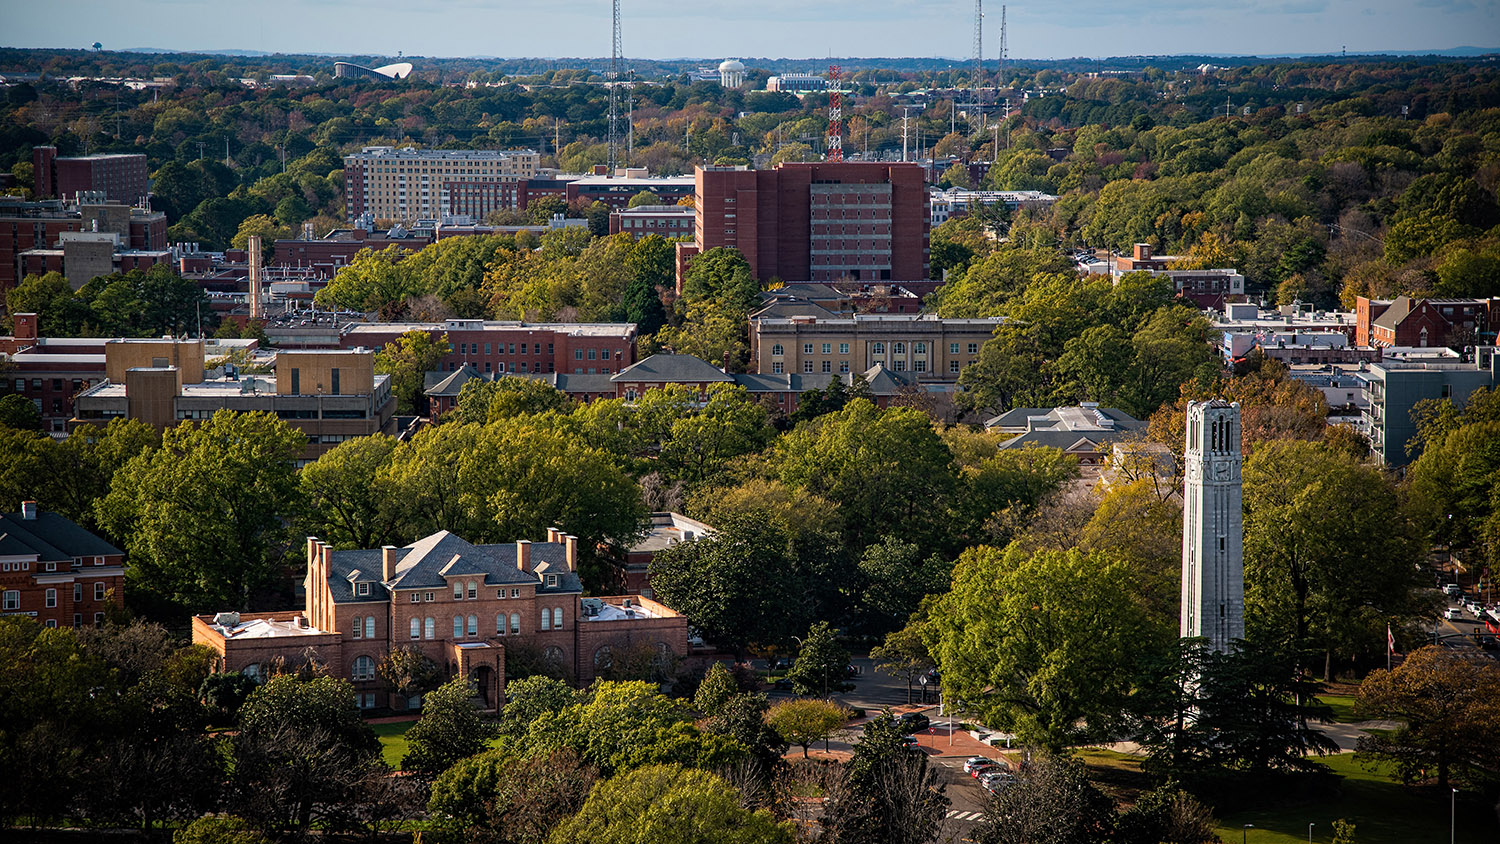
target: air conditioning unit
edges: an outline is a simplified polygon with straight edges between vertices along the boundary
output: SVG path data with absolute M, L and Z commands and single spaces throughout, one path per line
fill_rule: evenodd
M 213 623 L 217 626 L 228 628 L 238 627 L 240 620 L 240 614 L 236 612 L 221 612 L 214 616 Z

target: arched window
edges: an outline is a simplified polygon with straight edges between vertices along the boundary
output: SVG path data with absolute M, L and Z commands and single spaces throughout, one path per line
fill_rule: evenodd
M 510 630 L 511 634 L 519 634 L 521 627 L 521 617 L 519 613 L 513 613 L 510 617 Z
M 478 636 L 478 615 L 469 615 L 467 622 L 467 632 L 469 636 Z
M 923 342 L 918 342 L 913 344 L 913 353 L 921 355 L 927 353 L 926 344 Z
M 251 678 L 257 682 L 262 682 L 264 678 L 262 673 L 261 666 L 257 663 L 251 663 L 243 668 L 241 673 Z
M 461 582 L 455 581 L 453 585 L 454 600 L 461 600 L 463 597 L 463 583 Z
M 467 588 L 468 592 L 467 596 L 469 600 L 473 600 L 477 598 L 477 581 L 470 581 Z
M 557 646 L 548 646 L 543 653 L 543 657 L 549 664 L 556 665 L 561 665 L 565 656 L 563 650 Z
M 554 629 L 562 629 L 564 625 L 564 619 L 563 610 L 560 606 L 553 610 L 553 625 Z
M 424 638 L 430 640 L 435 639 L 435 619 L 432 617 L 426 617 L 425 619 Z
M 610 645 L 604 645 L 597 649 L 594 655 L 594 667 L 596 671 L 607 671 L 612 665 L 612 651 Z
M 882 342 L 875 342 L 872 346 L 872 353 L 876 355 L 883 355 L 885 352 L 885 344 Z
M 375 636 L 375 616 L 367 616 L 364 620 L 364 637 L 367 639 L 373 639 Z
M 784 347 L 779 343 L 773 345 L 771 352 L 772 356 L 784 356 Z
M 363 655 L 358 657 L 353 661 L 352 670 L 352 679 L 356 681 L 366 681 L 375 679 L 375 662 L 373 658 L 369 656 Z
M 503 613 L 497 615 L 497 620 L 496 629 L 497 635 L 505 635 L 506 631 L 506 615 Z
M 410 638 L 414 640 L 421 638 L 421 620 L 415 617 L 410 620 Z
M 463 617 L 456 614 L 453 618 L 453 638 L 462 638 L 463 634 Z
M 905 344 L 902 342 L 894 342 L 892 345 L 892 353 L 897 355 L 905 353 Z

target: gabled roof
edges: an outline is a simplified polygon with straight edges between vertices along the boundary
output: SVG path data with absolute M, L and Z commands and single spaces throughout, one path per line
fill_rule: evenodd
M 1414 301 L 1410 297 L 1403 295 L 1397 297 L 1385 311 L 1373 321 L 1372 325 L 1393 330 L 1413 311 Z
M 78 557 L 121 555 L 123 552 L 64 516 L 51 511 L 38 511 L 35 519 L 27 520 L 19 513 L 0 514 L 0 556 L 35 556 L 39 562 L 66 562 Z
M 753 320 L 764 318 L 786 318 L 796 316 L 809 316 L 817 318 L 832 318 L 839 314 L 812 301 L 789 296 L 771 299 L 761 308 L 750 313 L 748 319 Z
M 534 585 L 542 593 L 582 592 L 582 586 L 577 574 L 567 570 L 565 545 L 554 542 L 531 542 L 531 573 L 517 568 L 517 547 L 515 543 L 484 545 L 472 544 L 445 529 L 398 549 L 395 576 L 390 584 L 382 584 L 382 549 L 332 551 L 329 578 L 330 592 L 335 603 L 389 600 L 390 589 L 447 589 L 450 577 L 477 578 L 486 586 L 507 585 Z M 355 583 L 370 582 L 370 595 L 357 596 Z M 559 574 L 557 586 L 548 588 L 545 580 L 545 574 Z
M 734 378 L 706 361 L 691 355 L 671 353 L 658 353 L 628 367 L 612 377 L 611 381 L 621 381 L 669 383 L 733 382 Z
M 466 363 L 434 385 L 429 386 L 424 392 L 429 397 L 455 397 L 459 395 L 463 387 L 467 382 L 476 378 L 484 379 L 486 377 L 471 364 Z

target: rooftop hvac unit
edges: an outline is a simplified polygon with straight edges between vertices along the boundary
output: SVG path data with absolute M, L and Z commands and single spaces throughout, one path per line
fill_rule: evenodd
M 237 612 L 221 612 L 214 616 L 213 623 L 217 626 L 228 628 L 232 628 L 238 626 L 240 622 L 240 614 Z

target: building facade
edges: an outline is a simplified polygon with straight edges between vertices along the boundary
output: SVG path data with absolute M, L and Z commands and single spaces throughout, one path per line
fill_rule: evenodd
M 149 170 L 146 155 L 141 153 L 123 154 L 107 154 L 73 157 L 58 157 L 56 146 L 38 146 L 33 148 L 34 183 L 36 197 L 75 200 L 80 193 L 98 192 L 110 201 L 129 206 L 147 207 L 149 193 Z
M 696 168 L 694 250 L 699 253 L 718 247 L 733 247 L 745 256 L 755 277 L 765 282 L 774 277 L 786 281 L 884 281 L 927 278 L 929 274 L 927 193 L 921 164 L 860 162 L 820 163 L 784 163 L 771 170 L 751 170 L 740 167 L 702 167 Z
M 536 373 L 613 374 L 635 362 L 636 326 L 628 323 L 529 323 L 517 321 L 492 321 L 473 319 L 451 319 L 441 323 L 373 323 L 352 325 L 345 330 L 340 341 L 343 348 L 382 348 L 407 332 L 416 330 L 428 332 L 436 340 L 446 335 L 451 349 L 439 362 L 440 371 L 454 372 L 467 363 L 483 373 Z
M 611 235 L 625 232 L 640 238 L 653 233 L 668 238 L 689 237 L 693 236 L 694 209 L 686 206 L 668 205 L 645 205 L 612 212 L 609 221 L 609 231 Z
M 371 146 L 345 158 L 346 213 L 351 221 L 365 217 L 407 223 L 421 219 L 439 219 L 445 214 L 467 214 L 479 218 L 497 207 L 513 208 L 513 191 L 517 182 L 535 176 L 541 156 L 533 150 L 494 151 L 488 150 L 433 150 Z M 509 185 L 512 204 L 494 207 L 486 197 Z
M 578 575 L 578 539 L 552 528 L 546 540 L 477 546 L 444 530 L 403 547 L 336 551 L 315 537 L 307 540 L 306 609 L 300 613 L 248 617 L 229 614 L 195 619 L 194 639 L 220 652 L 224 669 L 261 676 L 268 661 L 300 659 L 310 645 L 333 675 L 351 680 L 364 708 L 406 709 L 416 702 L 396 695 L 376 674 L 380 660 L 397 647 L 413 647 L 451 675 L 471 678 L 488 710 L 504 704 L 507 650 L 525 651 L 583 685 L 609 672 L 617 655 L 636 648 L 649 648 L 665 662 L 689 655 L 686 619 L 666 606 L 636 595 L 584 599 Z
M 955 381 L 963 368 L 977 359 L 980 349 L 1004 320 L 998 318 L 976 319 L 943 319 L 930 314 L 857 314 L 832 318 L 802 317 L 756 319 L 750 322 L 751 370 L 761 374 L 862 372 L 877 365 L 897 374 L 910 374 L 918 380 Z
M 160 255 L 168 248 L 166 216 L 162 213 L 107 201 L 100 194 L 84 193 L 84 203 L 65 203 L 57 200 L 25 201 L 17 197 L 0 196 L 0 308 L 4 305 L 4 292 L 18 284 L 31 269 L 23 269 L 22 256 L 31 250 L 62 250 L 64 236 L 69 233 L 112 234 L 116 236 L 110 252 L 116 250 L 156 254 L 151 263 L 168 259 Z M 86 270 L 80 270 L 73 286 L 79 287 L 93 276 L 81 277 Z M 115 270 L 107 255 L 105 275 Z M 49 269 L 67 269 L 60 264 Z M 57 259 L 60 263 L 64 255 L 59 251 Z M 138 266 L 134 258 L 128 266 Z
M 1359 296 L 1356 308 L 1356 343 L 1361 346 L 1394 347 L 1456 347 L 1494 344 L 1496 331 L 1500 326 L 1500 298 L 1484 299 L 1424 299 L 1401 296 L 1393 300 L 1373 300 Z
M 1368 400 L 1365 418 L 1373 453 L 1382 464 L 1392 467 L 1405 466 L 1412 458 L 1406 452 L 1406 445 L 1416 433 L 1416 423 L 1412 418 L 1412 411 L 1417 402 L 1426 399 L 1449 400 L 1462 409 L 1475 389 L 1500 387 L 1500 357 L 1495 346 L 1482 346 L 1473 350 L 1469 360 L 1456 359 L 1410 358 L 1402 360 L 1387 359 L 1370 365 L 1367 372 Z
M 108 611 L 124 607 L 124 553 L 60 514 L 38 510 L 36 502 L 27 500 L 19 513 L 0 514 L 0 615 L 32 617 L 47 628 L 95 626 L 102 624 Z
M 1180 637 L 1206 639 L 1212 651 L 1229 652 L 1235 640 L 1244 639 L 1243 535 L 1241 429 L 1239 404 L 1216 400 L 1188 403 L 1186 432 Z

